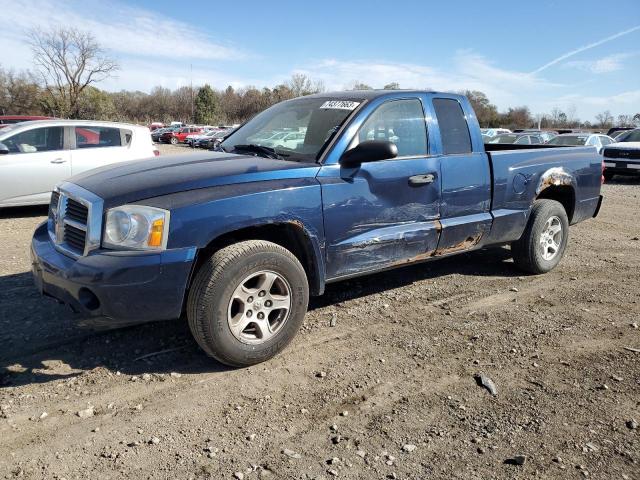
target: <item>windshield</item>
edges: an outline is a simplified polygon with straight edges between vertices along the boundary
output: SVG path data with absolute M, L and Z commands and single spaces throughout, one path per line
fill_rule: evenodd
M 0 129 L 0 137 L 5 138 L 3 137 L 7 137 L 9 133 L 15 130 L 21 126 L 19 123 L 14 123 L 16 124 L 11 124 L 7 126 Z
M 360 104 L 360 100 L 332 100 L 328 98 L 303 97 L 277 104 L 260 113 L 228 137 L 220 146 L 225 152 L 244 151 L 251 145 L 273 149 L 275 154 L 288 160 L 308 162 L 316 162 L 322 152 L 324 147 L 348 117 Z M 252 153 L 259 153 L 259 149 L 254 148 Z
M 616 140 L 618 142 L 640 142 L 640 129 L 638 130 L 633 130 L 625 133 L 617 137 Z
M 498 135 L 492 138 L 488 143 L 500 143 L 513 144 L 519 138 L 518 135 L 512 134 L 501 134 L 503 135 Z
M 589 136 L 573 136 L 575 135 L 567 136 L 560 135 L 552 139 L 547 143 L 551 145 L 576 146 L 584 146 Z

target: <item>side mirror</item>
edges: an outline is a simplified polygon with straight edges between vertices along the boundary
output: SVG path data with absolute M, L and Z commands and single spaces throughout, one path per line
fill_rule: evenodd
M 0 155 L 4 155 L 9 154 L 9 149 L 5 144 L 0 142 Z
M 363 163 L 395 158 L 398 154 L 397 146 L 393 143 L 385 140 L 371 140 L 360 143 L 355 147 L 345 152 L 340 159 L 340 164 L 346 168 L 354 168 L 359 166 Z

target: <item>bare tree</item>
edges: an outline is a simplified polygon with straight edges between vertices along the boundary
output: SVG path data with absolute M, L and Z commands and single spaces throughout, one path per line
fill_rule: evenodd
M 73 28 L 56 27 L 49 30 L 34 29 L 28 35 L 28 40 L 34 56 L 34 63 L 41 76 L 54 113 L 63 117 L 77 118 L 80 114 L 80 101 L 84 90 L 90 85 L 108 78 L 119 68 L 117 63 L 107 55 L 91 33 L 83 32 Z
M 595 117 L 598 122 L 600 128 L 606 128 L 611 127 L 612 124 L 614 120 L 614 118 L 609 110 L 600 113 L 595 116 Z
M 294 97 L 308 95 L 321 92 L 325 89 L 323 81 L 312 81 L 307 75 L 299 73 L 292 74 L 292 76 L 287 85 L 291 91 Z
M 348 90 L 374 90 L 372 89 L 374 88 L 369 85 L 359 81 L 354 81 L 352 86 L 349 87 Z

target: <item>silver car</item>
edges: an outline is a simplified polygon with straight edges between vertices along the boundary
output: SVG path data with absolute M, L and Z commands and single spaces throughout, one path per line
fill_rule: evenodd
M 149 128 L 121 123 L 67 120 L 43 120 L 18 123 L 4 128 L 0 132 L 0 207 L 13 206 L 46 204 L 50 202 L 51 192 L 56 184 L 72 176 L 90 169 L 117 162 L 152 157 L 160 153 L 152 146 Z

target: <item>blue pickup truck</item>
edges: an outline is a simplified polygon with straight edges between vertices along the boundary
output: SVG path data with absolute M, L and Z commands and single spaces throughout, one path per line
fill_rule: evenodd
M 516 266 L 537 275 L 556 267 L 568 244 L 569 226 L 597 215 L 601 202 L 602 158 L 593 147 L 548 148 L 544 146 L 484 145 L 475 113 L 465 96 L 425 91 L 351 91 L 308 96 L 282 102 L 260 113 L 226 138 L 216 149 L 191 156 L 166 156 L 98 168 L 65 181 L 53 191 L 48 221 L 36 228 L 31 245 L 33 275 L 41 292 L 73 307 L 84 315 L 105 318 L 115 325 L 185 317 L 197 342 L 207 354 L 228 365 L 241 366 L 262 362 L 283 349 L 293 338 L 302 324 L 310 295 L 321 295 L 328 283 L 494 245 L 510 244 Z

